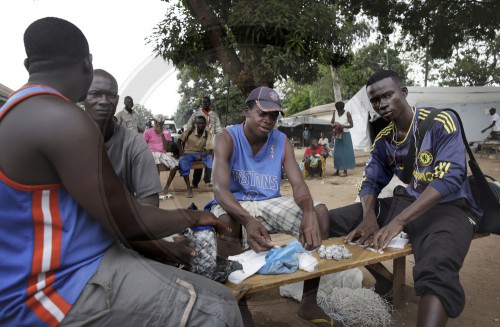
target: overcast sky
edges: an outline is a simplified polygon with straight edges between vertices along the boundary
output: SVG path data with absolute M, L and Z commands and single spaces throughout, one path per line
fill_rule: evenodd
M 150 35 L 155 25 L 163 19 L 168 4 L 159 0 L 86 0 L 82 1 L 70 0 L 2 0 L 2 16 L 0 20 L 1 46 L 0 55 L 0 82 L 10 88 L 15 90 L 21 86 L 27 81 L 28 75 L 23 65 L 25 54 L 23 42 L 23 34 L 29 24 L 38 19 L 49 16 L 63 18 L 73 23 L 81 29 L 87 38 L 93 58 L 94 68 L 102 68 L 114 75 L 121 91 L 151 58 L 153 46 L 145 43 L 145 38 Z M 154 113 L 173 114 L 176 109 L 179 98 L 177 91 L 178 83 L 176 79 L 176 71 L 165 63 L 165 75 L 147 82 L 152 85 L 147 94 L 148 98 L 143 104 Z M 124 94 L 120 94 L 121 98 L 118 110 L 122 109 Z

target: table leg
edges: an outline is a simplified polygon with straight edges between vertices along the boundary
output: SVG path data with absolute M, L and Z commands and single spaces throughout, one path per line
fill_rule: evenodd
M 402 257 L 393 260 L 393 305 L 395 309 L 402 307 L 404 303 L 404 289 L 406 273 L 406 257 Z

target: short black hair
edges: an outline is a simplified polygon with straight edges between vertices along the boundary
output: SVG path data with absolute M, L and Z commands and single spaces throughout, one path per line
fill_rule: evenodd
M 203 96 L 202 100 L 203 99 L 208 99 L 210 101 L 211 100 L 209 96 Z
M 368 80 L 366 84 L 366 88 L 367 87 L 386 78 L 390 78 L 399 86 L 405 86 L 403 85 L 403 81 L 402 79 L 397 72 L 390 70 L 379 70 L 371 76 Z
M 494 108 L 490 108 L 489 112 L 490 110 L 490 114 L 495 114 L 496 113 L 496 109 Z
M 343 110 L 345 106 L 345 103 L 343 101 L 339 101 L 335 103 L 335 108 L 338 110 Z
M 204 115 L 200 114 L 196 116 L 196 120 L 201 119 L 205 121 L 206 123 L 206 117 Z
M 82 31 L 75 25 L 65 20 L 54 17 L 45 17 L 34 22 L 27 28 L 24 34 L 24 44 L 28 62 L 27 68 L 30 72 L 63 67 L 70 67 L 80 62 L 81 60 L 90 55 L 88 42 Z
M 253 109 L 255 105 L 258 109 L 258 107 L 255 100 L 251 100 L 253 101 L 249 101 L 245 103 L 246 107 L 251 110 L 252 109 Z
M 124 98 L 124 102 L 128 99 L 132 100 L 133 101 L 132 97 L 130 96 L 125 96 Z

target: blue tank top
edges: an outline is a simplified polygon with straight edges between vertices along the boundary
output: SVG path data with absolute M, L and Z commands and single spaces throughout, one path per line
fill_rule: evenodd
M 280 186 L 282 167 L 284 159 L 286 135 L 279 131 L 274 129 L 269 133 L 267 141 L 256 155 L 253 155 L 251 147 L 243 133 L 243 124 L 230 126 L 226 128 L 233 141 L 233 150 L 229 161 L 230 181 L 230 191 L 238 201 L 256 201 L 274 198 L 280 196 Z M 209 209 L 216 201 L 212 200 L 204 208 Z
M 24 185 L 11 180 L 0 169 L 0 326 L 57 326 L 63 319 L 77 299 L 89 280 L 97 270 L 105 252 L 115 239 L 103 229 L 100 224 L 81 208 L 61 184 L 47 185 Z M 51 94 L 66 99 L 54 89 L 43 86 L 31 86 L 15 92 L 0 110 L 0 119 L 18 103 L 29 97 L 39 94 Z

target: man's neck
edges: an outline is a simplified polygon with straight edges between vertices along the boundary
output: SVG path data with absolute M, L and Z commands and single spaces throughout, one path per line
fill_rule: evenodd
M 75 92 L 75 89 L 71 89 L 67 86 L 71 83 L 67 83 L 67 75 L 54 72 L 53 74 L 36 73 L 30 75 L 28 81 L 25 85 L 44 85 L 52 88 L 56 90 L 63 95 L 68 98 L 71 102 L 76 103 L 79 99 L 80 94 L 76 94 L 79 92 Z
M 398 140 L 405 137 L 407 135 L 408 131 L 411 127 L 415 112 L 409 105 L 400 116 L 394 121 L 394 125 L 396 126 L 398 133 L 397 138 Z
M 116 125 L 112 120 L 107 126 L 103 136 L 104 136 L 104 141 L 107 142 L 111 139 L 114 134 L 116 126 Z

